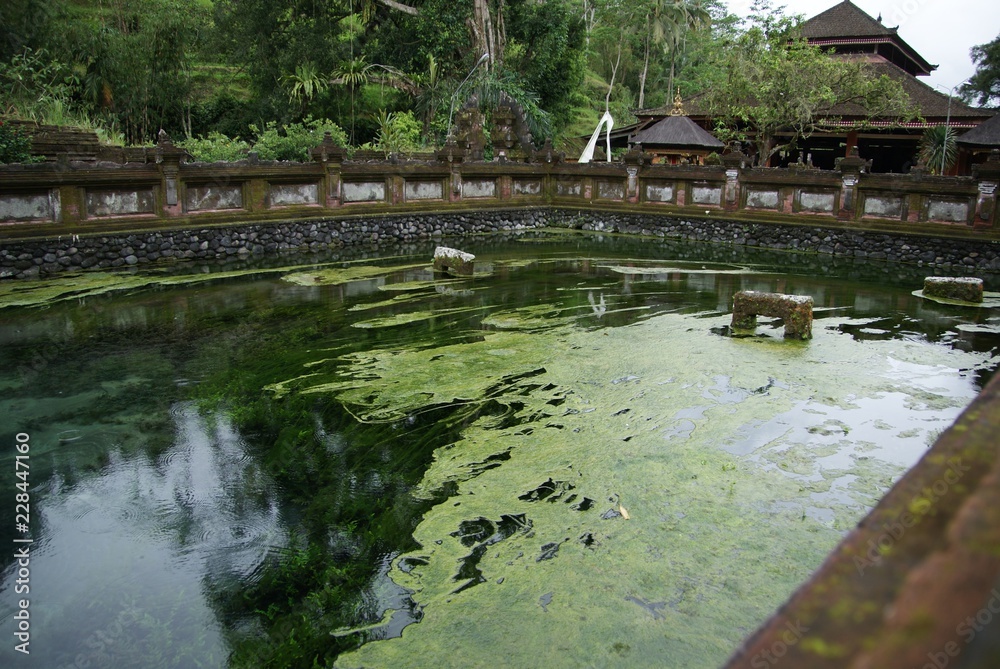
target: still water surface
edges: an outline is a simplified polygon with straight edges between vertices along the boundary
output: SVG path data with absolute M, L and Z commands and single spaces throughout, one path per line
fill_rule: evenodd
M 359 257 L 291 257 L 256 265 L 187 266 L 129 275 L 95 275 L 0 287 L 0 469 L 13 499 L 15 434 L 30 434 L 30 664 L 47 667 L 338 667 L 716 666 L 797 586 L 980 389 L 996 368 L 1000 310 L 941 305 L 915 296 L 922 270 L 616 237 L 530 233 L 515 239 L 465 241 L 461 248 L 478 254 L 475 278 L 436 277 L 429 269 L 430 246 Z M 741 288 L 807 294 L 817 303 L 812 342 L 782 341 L 780 324 L 762 318 L 755 337 L 731 337 L 728 328 L 731 295 Z M 14 647 L 17 567 L 10 550 L 0 563 L 0 664 L 28 665 Z M 3 507 L 0 540 L 10 548 L 17 537 L 12 501 Z

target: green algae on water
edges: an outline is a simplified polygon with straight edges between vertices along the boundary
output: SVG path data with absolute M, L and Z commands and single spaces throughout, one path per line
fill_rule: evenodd
M 1000 308 L 1000 292 L 993 292 L 983 291 L 983 302 L 971 302 L 932 295 L 926 295 L 922 289 L 912 291 L 911 295 L 942 304 L 957 306 L 983 308 L 993 309 Z
M 285 281 L 304 286 L 329 285 L 337 285 L 360 280 L 386 276 L 391 273 L 428 267 L 427 263 L 412 263 L 404 265 L 389 267 L 366 265 L 359 265 L 321 269 L 314 271 L 289 273 L 282 277 Z
M 441 317 L 484 310 L 489 308 L 488 304 L 484 306 L 444 309 L 433 311 L 413 311 L 380 318 L 366 320 L 352 323 L 352 327 L 363 329 L 374 329 L 392 327 L 430 320 Z
M 866 401 L 892 395 L 921 397 L 904 409 L 926 419 L 918 438 L 947 423 L 970 396 L 947 382 L 927 391 L 927 378 L 947 379 L 984 364 L 982 356 L 905 340 L 857 342 L 836 327 L 846 319 L 828 318 L 811 343 L 785 342 L 776 337 L 733 339 L 713 333 L 729 322 L 726 314 L 662 315 L 628 327 L 582 331 L 561 318 L 553 305 L 538 305 L 483 320 L 498 328 L 477 341 L 417 350 L 378 350 L 346 356 L 348 379 L 324 381 L 323 373 L 294 383 L 301 393 L 332 393 L 363 421 L 392 422 L 445 403 L 495 404 L 498 408 L 466 426 L 459 441 L 439 449 L 415 494 L 424 499 L 455 491 L 426 514 L 414 534 L 421 548 L 398 558 L 390 575 L 423 608 L 423 619 L 400 638 L 370 643 L 338 660 L 336 666 L 489 666 L 497 653 L 513 666 L 553 665 L 661 666 L 664 657 L 678 666 L 717 666 L 748 630 L 759 624 L 807 575 L 907 465 L 893 451 L 846 438 L 877 419 L 895 428 L 898 418 L 865 411 Z M 736 458 L 727 446 L 746 424 L 783 419 L 789 426 Z M 622 661 L 615 643 L 628 645 L 631 654 Z
M 7 307 L 33 307 L 65 300 L 158 286 L 184 285 L 256 275 L 281 274 L 291 273 L 283 277 L 287 281 L 305 286 L 338 284 L 360 279 L 381 276 L 404 270 L 427 267 L 427 263 L 414 263 L 397 266 L 379 267 L 345 262 L 343 267 L 307 272 L 293 272 L 307 268 L 316 268 L 316 265 L 296 265 L 273 268 L 260 268 L 184 274 L 168 274 L 159 269 L 125 272 L 86 271 L 62 274 L 42 280 L 29 280 L 0 282 L 0 309 Z

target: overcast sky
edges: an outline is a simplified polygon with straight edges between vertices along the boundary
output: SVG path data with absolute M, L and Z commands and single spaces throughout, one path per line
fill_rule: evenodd
M 881 13 L 883 22 L 888 27 L 899 26 L 898 35 L 930 63 L 940 66 L 929 76 L 920 78 L 926 83 L 946 89 L 960 84 L 974 73 L 975 68 L 968 53 L 972 46 L 990 42 L 1000 34 L 1000 0 L 851 0 L 854 4 L 874 18 Z M 837 4 L 842 0 L 771 0 L 775 6 L 784 5 L 786 14 L 800 14 L 810 18 Z M 744 16 L 749 12 L 752 0 L 725 0 L 733 13 Z

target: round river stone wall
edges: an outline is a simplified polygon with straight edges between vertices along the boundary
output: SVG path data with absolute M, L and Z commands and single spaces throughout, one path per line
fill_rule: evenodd
M 915 264 L 959 274 L 976 274 L 1000 271 L 1000 243 L 866 232 L 799 225 L 767 224 L 635 214 L 538 208 L 441 214 L 423 213 L 313 220 L 302 222 L 271 222 L 207 228 L 73 236 L 9 243 L 0 248 L 0 279 L 46 277 L 62 271 L 92 268 L 117 268 L 182 259 L 210 259 L 293 252 L 314 252 L 351 245 L 376 245 L 556 227 L 763 248 Z

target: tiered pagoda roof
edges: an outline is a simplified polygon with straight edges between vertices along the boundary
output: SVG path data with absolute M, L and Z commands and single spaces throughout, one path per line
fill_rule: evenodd
M 802 36 L 811 43 L 832 50 L 831 57 L 865 61 L 876 76 L 885 75 L 900 83 L 923 119 L 902 124 L 892 118 L 868 123 L 875 127 L 905 127 L 919 129 L 943 124 L 947 118 L 950 125 L 960 128 L 972 128 L 993 115 L 991 111 L 970 107 L 954 96 L 948 96 L 917 78 L 933 71 L 937 66 L 929 63 L 898 36 L 896 27 L 887 27 L 849 1 L 845 0 L 804 22 L 800 27 Z M 869 116 L 858 104 L 841 104 L 822 111 L 819 115 L 838 118 L 830 126 L 853 126 L 855 120 Z M 648 126 L 651 121 L 667 116 L 671 113 L 670 104 L 660 107 L 635 111 L 636 116 Z M 693 95 L 687 102 L 690 116 L 702 120 L 708 118 L 708 110 L 701 108 L 699 95 Z
M 837 53 L 872 53 L 880 55 L 912 76 L 929 75 L 937 66 L 929 63 L 897 34 L 898 27 L 888 27 L 882 24 L 881 17 L 874 19 L 849 0 L 844 1 L 804 22 L 800 28 L 802 36 L 811 44 L 832 49 Z

